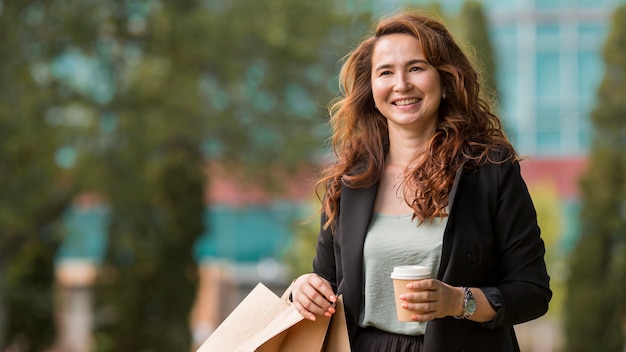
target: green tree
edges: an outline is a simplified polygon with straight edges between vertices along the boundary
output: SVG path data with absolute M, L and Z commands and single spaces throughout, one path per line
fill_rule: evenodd
M 56 36 L 62 24 L 56 20 L 59 13 L 42 2 L 28 1 L 0 1 L 0 71 L 0 137 L 0 229 L 0 314 L 0 350 L 11 344 L 26 350 L 42 350 L 51 344 L 54 336 L 53 311 L 53 266 L 54 252 L 60 241 L 57 222 L 77 191 L 71 166 L 72 150 L 65 148 L 72 140 L 77 131 L 59 111 L 76 99 L 51 72 L 49 61 L 58 53 L 62 41 L 70 39 L 69 35 L 62 38 Z
M 297 219 L 292 223 L 293 235 L 289 248 L 281 259 L 288 269 L 290 277 L 295 277 L 311 271 L 317 243 L 317 236 L 319 232 L 319 211 L 320 203 L 314 189 L 310 189 L 312 197 L 307 211 L 300 216 L 304 217 Z M 331 31 L 334 35 L 332 43 L 339 58 L 344 55 L 353 47 L 354 43 L 361 39 L 371 28 L 373 23 L 372 13 L 367 11 L 359 12 L 365 6 L 357 1 L 349 1 L 339 4 L 344 6 L 338 11 L 349 14 L 348 18 L 339 19 L 339 24 Z M 340 62 L 336 57 L 332 63 L 332 55 L 326 65 L 338 70 Z M 338 82 L 333 80 L 329 89 L 337 92 Z M 323 121 L 315 121 L 320 125 L 316 129 L 323 125 Z M 328 100 L 323 104 L 329 104 Z
M 288 268 L 290 277 L 296 277 L 312 271 L 312 263 L 315 256 L 319 227 L 318 214 L 315 210 L 319 209 L 320 205 L 316 196 L 311 200 L 310 208 L 295 221 L 292 223 L 293 235 L 289 248 L 282 259 Z
M 591 116 L 596 131 L 590 154 L 588 170 L 582 181 L 582 188 L 581 237 L 571 256 L 565 319 L 566 351 L 622 351 L 625 343 L 621 325 L 626 304 L 626 292 L 623 287 L 626 280 L 626 170 L 626 155 L 623 151 L 626 144 L 626 51 L 626 6 L 622 5 L 616 9 L 613 15 L 609 34 L 604 45 L 603 54 L 605 66 L 605 73 L 598 90 L 596 106 Z
M 560 322 L 562 318 L 563 302 L 565 294 L 565 278 L 562 273 L 566 258 L 559 245 L 559 240 L 563 231 L 563 217 L 561 214 L 562 205 L 557 190 L 557 185 L 552 182 L 545 181 L 533 185 L 529 188 L 537 213 L 537 221 L 541 231 L 541 236 L 545 243 L 546 249 L 545 261 L 551 277 L 550 285 L 553 292 L 553 296 L 551 300 L 548 315 L 554 319 Z
M 202 229 L 204 163 L 208 157 L 234 169 L 232 176 L 277 187 L 275 169 L 291 171 L 317 157 L 316 148 L 327 135 L 324 107 L 335 90 L 336 62 L 350 42 L 355 23 L 335 13 L 332 0 L 311 2 L 275 1 L 170 1 L 116 0 L 104 2 L 77 0 L 0 2 L 0 49 L 5 54 L 0 59 L 0 75 L 8 83 L 0 87 L 0 178 L 4 187 L 0 192 L 0 251 L 3 294 L 7 300 L 6 341 L 20 340 L 34 350 L 40 350 L 52 340 L 52 304 L 37 304 L 39 311 L 13 300 L 35 286 L 38 297 L 51 302 L 52 260 L 58 237 L 54 237 L 54 224 L 80 190 L 96 191 L 107 197 L 112 214 L 110 248 L 98 288 L 97 350 L 181 350 L 188 346 L 185 311 L 195 290 L 190 245 Z
M 109 71 L 112 78 L 114 94 L 109 102 L 100 108 L 102 116 L 114 126 L 108 131 L 94 130 L 94 138 L 104 141 L 103 147 L 92 151 L 92 167 L 98 171 L 92 181 L 92 186 L 108 197 L 112 216 L 109 232 L 109 250 L 103 265 L 101 279 L 96 287 L 97 312 L 111 313 L 96 315 L 104 318 L 97 322 L 95 345 L 98 351 L 144 350 L 159 351 L 190 350 L 190 335 L 188 317 L 194 298 L 196 266 L 192 257 L 193 243 L 203 233 L 205 162 L 201 148 L 207 124 L 198 78 L 207 64 L 196 52 L 202 48 L 198 6 L 195 2 L 131 3 L 118 2 L 116 11 L 101 21 L 108 27 L 107 40 L 97 57 Z
M 465 47 L 465 51 L 469 53 L 481 75 L 482 83 L 487 93 L 488 98 L 496 102 L 498 98 L 497 93 L 496 61 L 488 30 L 488 21 L 482 3 L 478 1 L 464 1 L 462 9 L 456 27 L 458 31 L 463 30 L 462 35 L 464 39 L 463 43 Z
M 167 351 L 189 349 L 188 313 L 193 299 L 195 267 L 191 259 L 193 240 L 203 232 L 203 170 L 205 158 L 218 161 L 234 170 L 232 176 L 271 187 L 281 182 L 274 182 L 276 176 L 311 161 L 315 156 L 312 152 L 325 136 L 321 121 L 325 113 L 319 101 L 328 101 L 336 56 L 333 46 L 347 36 L 340 20 L 332 11 L 332 2 L 250 1 L 214 1 L 209 4 L 200 1 L 135 3 L 120 2 L 124 19 L 135 18 L 136 26 L 129 26 L 112 15 L 104 20 L 108 40 L 97 54 L 113 76 L 115 95 L 101 108 L 101 114 L 112 121 L 114 128 L 105 133 L 95 129 L 93 139 L 102 141 L 103 148 L 94 149 L 92 186 L 109 197 L 113 216 L 110 231 L 110 247 L 97 293 L 99 318 L 96 345 L 98 351 L 140 350 Z
M 157 164 L 147 166 L 141 177 L 133 177 L 131 185 L 147 184 L 145 197 L 129 199 L 119 192 L 128 191 L 128 184 L 112 190 L 113 224 L 111 228 L 111 248 L 103 269 L 102 280 L 97 290 L 100 310 L 115 313 L 108 321 L 102 321 L 96 335 L 96 346 L 98 351 L 139 350 L 164 351 L 169 350 L 190 350 L 189 339 L 188 317 L 194 299 L 196 266 L 191 255 L 195 240 L 203 232 L 204 190 L 205 175 L 201 167 L 203 159 L 197 148 L 192 145 L 177 145 L 168 147 Z

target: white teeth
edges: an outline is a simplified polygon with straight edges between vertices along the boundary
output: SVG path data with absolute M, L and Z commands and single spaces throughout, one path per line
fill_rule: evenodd
M 420 100 L 416 98 L 412 98 L 410 99 L 406 99 L 397 101 L 394 103 L 398 106 L 403 106 L 413 104 L 418 102 Z

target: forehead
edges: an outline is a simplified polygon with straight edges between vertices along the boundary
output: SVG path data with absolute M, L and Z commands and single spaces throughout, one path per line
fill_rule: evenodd
M 409 34 L 398 33 L 394 34 L 385 35 L 379 38 L 375 44 L 372 56 L 372 61 L 375 67 L 377 62 L 388 60 L 396 61 L 397 60 L 401 60 L 426 59 L 420 42 L 417 38 Z

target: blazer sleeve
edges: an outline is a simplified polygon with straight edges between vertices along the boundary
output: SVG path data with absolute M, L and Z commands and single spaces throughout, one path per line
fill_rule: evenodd
M 519 162 L 504 162 L 498 166 L 498 174 L 497 211 L 493 220 L 500 275 L 499 283 L 494 287 L 500 292 L 502 299 L 501 305 L 497 310 L 497 315 L 493 321 L 484 325 L 492 328 L 503 326 L 509 326 L 525 322 L 541 316 L 547 312 L 552 293 L 549 287 L 549 278 L 544 260 L 545 250 L 544 243 L 540 236 L 540 229 L 538 225 L 536 212 L 526 185 L 521 176 Z
M 313 261 L 313 271 L 330 282 L 331 286 L 336 293 L 337 291 L 336 264 L 334 248 L 334 237 L 330 228 L 325 230 L 323 226 L 326 221 L 327 217 L 324 212 L 322 213 L 320 223 L 320 231 L 317 242 L 316 255 Z

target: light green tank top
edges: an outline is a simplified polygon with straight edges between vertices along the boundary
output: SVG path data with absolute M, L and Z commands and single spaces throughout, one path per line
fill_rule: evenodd
M 418 226 L 419 219 L 412 220 L 412 215 L 398 216 L 393 216 L 374 213 L 369 227 L 364 246 L 364 280 L 365 284 L 364 299 L 364 306 L 361 311 L 360 326 L 365 327 L 371 326 L 381 330 L 404 335 L 424 335 L 427 323 L 413 322 L 398 322 L 396 314 L 393 286 L 390 276 L 394 266 L 403 265 L 422 265 L 431 268 L 431 277 L 436 277 L 439 267 L 444 232 L 448 217 L 439 218 L 431 222 L 427 221 Z

